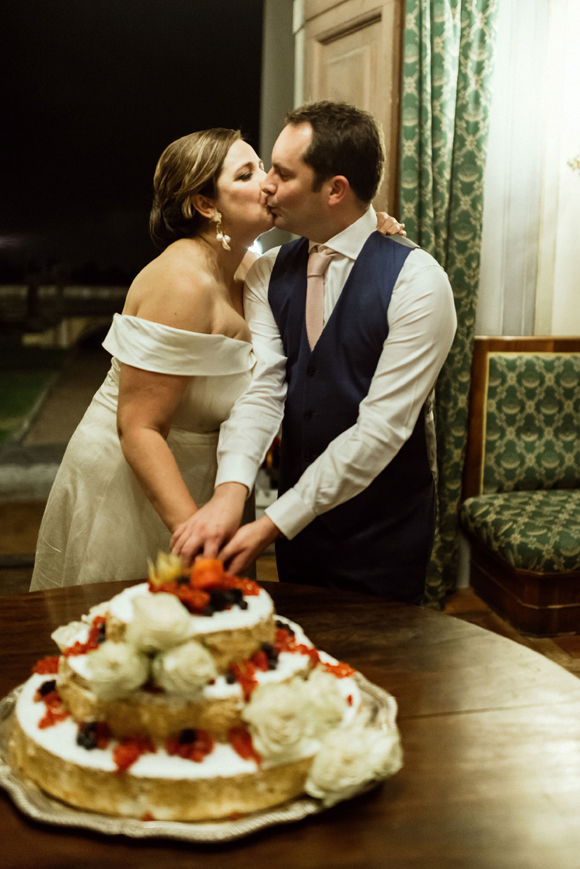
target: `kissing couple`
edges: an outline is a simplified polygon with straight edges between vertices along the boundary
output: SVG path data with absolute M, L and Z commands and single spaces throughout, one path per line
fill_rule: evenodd
M 116 315 L 103 345 L 112 356 L 111 368 L 69 444 L 48 501 L 40 532 L 31 589 L 144 577 L 148 559 L 169 548 L 188 564 L 198 555 L 222 558 L 232 572 L 244 572 L 274 539 L 280 580 L 358 591 L 413 603 L 421 599 L 435 526 L 433 387 L 452 343 L 457 322 L 448 276 L 431 256 L 406 239 L 397 221 L 375 213 L 371 203 L 381 182 L 385 157 L 381 131 L 371 115 L 347 104 L 325 101 L 294 109 L 275 144 L 269 173 L 238 131 L 215 129 L 187 135 L 166 147 L 155 170 L 150 232 L 162 253 L 138 274 L 129 290 L 122 315 Z M 282 425 L 279 497 L 258 521 L 249 521 L 248 500 L 257 472 Z M 300 237 L 257 258 L 249 252 L 255 238 L 275 226 Z

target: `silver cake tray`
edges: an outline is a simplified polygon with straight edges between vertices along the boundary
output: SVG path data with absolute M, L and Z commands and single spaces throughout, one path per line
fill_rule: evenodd
M 215 843 L 232 841 L 277 824 L 295 822 L 325 810 L 322 801 L 305 796 L 297 798 L 269 809 L 248 814 L 236 819 L 202 822 L 185 822 L 154 820 L 149 821 L 107 815 L 74 808 L 49 795 L 11 766 L 8 759 L 8 745 L 11 723 L 17 699 L 22 689 L 22 684 L 0 701 L 0 786 L 8 792 L 16 806 L 24 813 L 35 820 L 61 827 L 81 828 L 111 835 L 121 834 L 134 838 L 166 838 L 199 843 Z M 389 731 L 395 726 L 397 706 L 393 697 L 357 672 L 354 677 L 361 691 L 362 705 L 369 712 L 368 727 Z M 374 781 L 361 786 L 356 795 L 364 793 L 377 786 L 380 782 Z

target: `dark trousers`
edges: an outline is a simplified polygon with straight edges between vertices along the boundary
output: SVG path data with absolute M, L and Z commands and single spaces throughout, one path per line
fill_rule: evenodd
M 281 581 L 320 586 L 381 596 L 408 603 L 418 603 L 424 592 L 427 568 L 433 544 L 436 514 L 435 492 L 432 484 L 410 506 L 406 515 L 399 516 L 396 521 L 382 522 L 380 518 L 367 522 L 362 522 L 347 533 L 333 531 L 330 524 L 319 516 L 292 540 L 280 538 L 275 542 L 278 574 Z

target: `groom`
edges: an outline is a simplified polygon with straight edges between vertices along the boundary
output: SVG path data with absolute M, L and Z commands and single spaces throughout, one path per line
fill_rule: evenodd
M 379 235 L 371 202 L 381 181 L 384 159 L 382 136 L 372 116 L 347 104 L 324 101 L 291 112 L 273 150 L 272 167 L 262 186 L 278 227 L 303 237 L 263 255 L 248 272 L 245 311 L 256 348 L 259 344 L 272 361 L 261 388 L 259 372 L 250 392 L 261 396 L 256 404 L 240 402 L 227 424 L 224 442 L 235 428 L 241 435 L 260 426 L 260 413 L 273 417 L 286 379 L 287 394 L 283 421 L 279 497 L 260 520 L 241 527 L 219 554 L 234 573 L 242 570 L 275 539 L 280 580 L 360 591 L 416 603 L 422 596 L 435 525 L 435 493 L 427 430 L 434 430 L 426 405 L 453 339 L 456 321 L 452 292 L 445 273 L 431 256 L 404 239 Z M 227 458 L 218 473 L 217 492 L 228 479 Z

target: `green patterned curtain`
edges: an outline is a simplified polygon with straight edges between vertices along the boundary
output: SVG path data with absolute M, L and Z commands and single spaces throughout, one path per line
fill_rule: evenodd
M 433 255 L 447 272 L 454 292 L 459 326 L 454 344 L 437 384 L 436 401 L 439 477 L 439 522 L 427 582 L 424 603 L 441 609 L 445 593 L 454 587 L 456 573 L 458 512 L 461 498 L 461 480 L 465 449 L 469 385 L 479 268 L 483 203 L 483 184 L 490 96 L 488 87 L 492 68 L 497 0 L 406 0 L 403 72 L 401 166 L 401 220 L 405 222 L 408 236 Z

